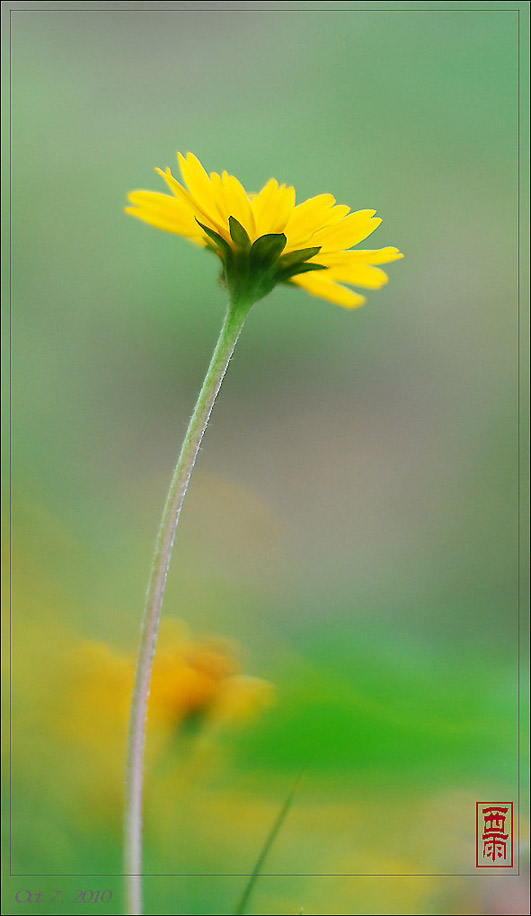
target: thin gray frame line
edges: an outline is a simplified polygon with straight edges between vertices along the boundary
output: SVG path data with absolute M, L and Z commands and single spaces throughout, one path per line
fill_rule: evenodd
M 66 8 L 41 9 L 25 8 L 11 8 L 9 12 L 99 12 L 164 12 L 169 13 L 192 12 L 241 12 L 245 13 L 260 12 L 269 12 L 273 13 L 286 12 L 349 12 L 355 13 L 362 12 L 467 12 L 473 13 L 478 12 L 520 12 L 520 8 L 508 8 L 490 9 L 486 8 L 470 9 L 430 8 L 376 9 L 363 8 L 359 9 L 338 9 L 316 8 L 311 9 L 291 8 L 280 9 L 262 8 L 256 8 L 252 10 L 245 10 L 237 8 L 231 9 L 226 8 L 219 10 L 215 7 L 208 9 L 180 8 L 182 9 L 158 8 L 146 7 L 139 8 L 102 9 L 95 7 L 90 9 Z
M 12 686 L 12 654 L 13 650 L 12 631 L 12 535 L 13 531 L 12 518 L 12 58 L 12 8 L 9 12 L 9 257 L 8 261 L 9 269 L 9 420 L 8 424 L 9 436 L 9 563 L 9 832 L 9 874 L 12 874 L 12 861 L 13 815 L 12 792 L 13 782 L 12 753 L 13 744 L 12 735 L 12 725 L 13 721 L 12 706 L 13 693 Z
M 516 853 L 518 874 L 520 874 L 520 831 L 521 809 L 521 735 L 520 731 L 521 713 L 521 596 L 521 512 L 520 505 L 522 493 L 521 486 L 521 375 L 520 349 L 521 345 L 520 323 L 521 301 L 520 295 L 521 279 L 520 261 L 521 243 L 521 153 L 520 144 L 521 140 L 520 121 L 521 96 L 520 51 L 520 8 L 517 12 L 517 342 L 517 496 L 517 723 L 517 846 Z
M 491 877 L 520 877 L 520 801 L 521 797 L 520 778 L 521 774 L 520 759 L 521 742 L 520 725 L 520 698 L 521 610 L 520 597 L 521 579 L 520 506 L 521 486 L 520 449 L 521 393 L 520 370 L 520 221 L 521 217 L 520 186 L 520 102 L 520 7 L 508 9 L 417 9 L 406 8 L 390 10 L 363 9 L 345 10 L 326 10 L 321 8 L 312 10 L 291 9 L 275 10 L 258 8 L 254 10 L 225 9 L 218 12 L 282 12 L 286 11 L 307 12 L 517 12 L 517 18 L 517 451 L 517 697 L 517 871 L 509 875 L 492 875 Z M 10 744 L 9 755 L 9 823 L 10 827 L 9 846 L 9 877 L 109 877 L 100 873 L 61 874 L 49 873 L 12 873 L 13 807 L 12 802 L 12 604 L 12 335 L 12 16 L 14 12 L 195 12 L 217 12 L 217 10 L 131 8 L 115 10 L 94 8 L 89 10 L 71 9 L 20 9 L 9 7 L 9 259 L 9 418 L 8 422 L 9 440 L 9 635 L 10 682 L 9 699 L 10 720 L 9 725 Z M 359 874 L 308 874 L 262 875 L 262 877 L 451 877 L 477 876 L 477 869 L 474 873 L 453 874 L 443 873 L 425 874 L 387 874 L 383 873 Z M 172 875 L 152 874 L 143 877 L 251 877 L 246 874 L 178 874 Z M 110 877 L 126 876 L 122 874 Z
M 260 873 L 260 878 L 306 877 L 328 877 L 332 878 L 343 877 L 416 877 L 422 878 L 439 877 L 478 877 L 480 873 L 476 872 L 470 873 L 340 873 Z M 252 877 L 252 874 L 243 873 L 142 873 L 141 878 L 157 878 L 161 877 L 172 878 L 229 878 Z M 73 874 L 49 873 L 15 873 L 10 877 L 95 877 L 114 878 L 131 877 L 132 875 L 124 873 L 77 873 Z M 513 866 L 510 874 L 504 873 L 487 876 L 504 878 L 519 877 L 520 873 L 516 873 Z M 493 866 L 497 868 L 502 868 L 505 866 Z M 506 866 L 507 870 L 512 867 Z

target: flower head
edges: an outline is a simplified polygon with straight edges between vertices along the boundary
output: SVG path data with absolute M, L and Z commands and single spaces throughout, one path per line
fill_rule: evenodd
M 149 224 L 185 237 L 214 251 L 223 263 L 223 274 L 233 301 L 250 304 L 265 296 L 277 283 L 294 283 L 311 294 L 348 308 L 362 305 L 366 299 L 343 284 L 375 289 L 387 282 L 387 275 L 377 266 L 403 257 L 396 247 L 387 247 L 377 250 L 353 249 L 375 230 L 381 221 L 372 209 L 350 212 L 349 206 L 337 205 L 332 194 L 322 194 L 295 205 L 295 189 L 270 179 L 258 194 L 248 194 L 238 180 L 227 172 L 207 174 L 198 159 L 190 152 L 184 157 L 179 152 L 178 157 L 184 186 L 174 178 L 169 168 L 164 171 L 156 169 L 171 190 L 171 195 L 141 189 L 127 195 L 131 205 L 125 211 Z
M 149 700 L 149 723 L 161 739 L 177 730 L 193 732 L 198 728 L 233 722 L 243 722 L 252 717 L 272 701 L 273 689 L 271 684 L 261 678 L 242 675 L 237 646 L 221 638 L 194 639 L 183 623 L 165 619 L 161 628 L 160 649 L 155 658 Z M 83 721 L 82 738 L 87 743 L 110 745 L 116 739 L 122 748 L 127 725 L 134 671 L 134 659 L 120 654 L 101 642 L 85 642 L 77 645 L 71 656 L 64 676 L 65 716 L 59 717 L 62 732 L 79 731 L 79 722 Z

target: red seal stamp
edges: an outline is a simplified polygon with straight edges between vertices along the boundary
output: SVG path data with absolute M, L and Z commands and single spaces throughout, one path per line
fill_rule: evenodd
M 493 802 L 483 803 L 477 802 L 476 807 L 476 868 L 490 868 L 513 867 L 513 802 L 497 803 Z

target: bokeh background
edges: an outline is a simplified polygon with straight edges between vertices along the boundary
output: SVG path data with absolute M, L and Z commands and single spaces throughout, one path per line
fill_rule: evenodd
M 221 4 L 11 3 L 12 233 L 12 859 L 4 912 L 123 912 L 121 865 L 122 778 L 129 683 L 153 542 L 171 471 L 222 318 L 224 302 L 215 259 L 179 238 L 148 227 L 122 214 L 127 191 L 138 188 L 165 190 L 153 167 L 174 167 L 176 150 L 195 152 L 209 171 L 227 169 L 256 191 L 272 176 L 296 186 L 298 200 L 326 191 L 354 209 L 375 208 L 384 221 L 370 245 L 397 245 L 406 257 L 388 268 L 390 283 L 350 313 L 293 288 L 277 288 L 249 317 L 208 430 L 181 519 L 166 593 L 158 707 L 153 699 L 146 798 L 146 912 L 231 914 L 267 832 L 303 767 L 303 781 L 248 906 L 248 913 L 494 914 L 526 912 L 521 878 L 475 874 L 475 801 L 518 800 L 517 605 L 518 590 L 517 25 L 519 3 L 501 11 L 498 4 Z M 111 903 L 82 902 L 79 891 L 112 890 Z M 17 903 L 20 889 L 43 893 L 42 903 Z M 521 867 L 525 872 L 527 823 L 521 819 Z

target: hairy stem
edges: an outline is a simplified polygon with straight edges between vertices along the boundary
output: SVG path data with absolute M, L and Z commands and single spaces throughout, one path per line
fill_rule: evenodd
M 143 797 L 143 764 L 147 707 L 153 662 L 165 584 L 176 529 L 190 477 L 212 409 L 246 316 L 249 307 L 230 304 L 207 373 L 191 418 L 169 489 L 156 542 L 142 625 L 130 717 L 126 775 L 125 831 L 125 865 L 127 909 L 128 916 L 139 916 L 142 912 L 142 819 Z

